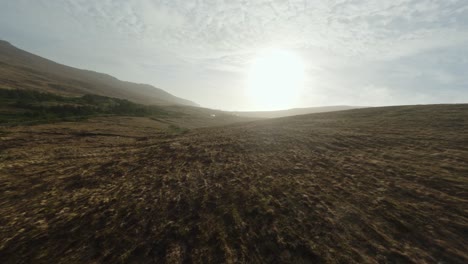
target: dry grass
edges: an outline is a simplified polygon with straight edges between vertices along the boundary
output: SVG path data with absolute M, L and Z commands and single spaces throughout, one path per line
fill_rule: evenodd
M 468 224 L 468 104 L 364 109 L 269 120 L 219 127 L 194 129 L 184 133 L 175 133 L 166 125 L 141 118 L 96 119 L 81 123 L 66 123 L 4 129 L 0 136 L 0 263 L 30 262 L 82 262 L 253 263 L 467 263 L 468 257 L 466 252 Z

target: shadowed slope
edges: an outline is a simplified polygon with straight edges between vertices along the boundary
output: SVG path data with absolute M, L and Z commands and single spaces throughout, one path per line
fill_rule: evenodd
M 197 129 L 177 135 L 132 124 L 131 129 L 91 126 L 74 127 L 65 123 L 32 127 L 16 127 L 5 131 L 0 143 L 3 150 L 0 170 L 1 220 L 0 262 L 42 261 L 47 262 L 88 262 L 92 261 L 150 263 L 180 263 L 184 261 L 202 263 L 268 262 L 275 263 L 466 263 L 468 256 L 466 252 L 468 220 L 466 215 L 468 191 L 468 105 L 438 105 L 377 108 L 299 116 L 212 128 Z M 84 129 L 102 132 L 93 134 L 76 133 Z
M 74 95 L 93 94 L 124 99 L 143 104 L 171 105 L 175 104 L 196 106 L 196 104 L 190 101 L 176 97 L 158 88 L 145 84 L 138 84 L 119 80 L 109 75 L 86 70 L 82 70 L 56 63 L 14 47 L 10 43 L 0 40 L 0 88 L 27 89 L 33 89 L 45 92 L 49 92 L 58 93 L 64 95 Z

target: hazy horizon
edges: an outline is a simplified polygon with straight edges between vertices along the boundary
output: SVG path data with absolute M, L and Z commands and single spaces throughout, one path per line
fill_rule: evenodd
M 446 1 L 413 0 L 383 1 L 214 1 L 105 1 L 43 1 L 7 0 L 0 3 L 0 38 L 28 51 L 66 65 L 110 74 L 122 80 L 151 84 L 179 97 L 193 101 L 205 107 L 234 111 L 263 110 L 339 105 L 374 106 L 468 102 L 468 2 L 460 0 Z

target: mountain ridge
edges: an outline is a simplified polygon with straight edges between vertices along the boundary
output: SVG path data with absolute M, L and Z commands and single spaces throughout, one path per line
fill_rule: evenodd
M 28 89 L 32 89 L 72 96 L 87 94 L 89 93 L 123 99 L 127 99 L 134 102 L 148 105 L 152 104 L 159 105 L 181 105 L 200 106 L 191 101 L 177 97 L 161 89 L 148 84 L 136 83 L 121 80 L 111 75 L 94 71 L 64 65 L 21 49 L 4 40 L 0 40 L 0 86 L 5 88 Z

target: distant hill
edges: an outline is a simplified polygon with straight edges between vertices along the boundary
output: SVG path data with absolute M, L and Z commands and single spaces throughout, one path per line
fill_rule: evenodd
M 86 70 L 82 70 L 57 63 L 17 48 L 5 41 L 0 41 L 0 88 L 21 89 L 31 89 L 46 92 L 56 93 L 62 95 L 75 96 L 87 94 L 93 94 L 129 100 L 140 104 L 169 105 L 181 105 L 198 106 L 195 103 L 172 95 L 164 90 L 145 84 L 140 84 L 123 81 L 109 75 Z
M 241 117 L 264 118 L 276 118 L 290 116 L 309 114 L 315 113 L 328 112 L 355 109 L 364 107 L 342 106 L 326 106 L 324 107 L 297 108 L 284 110 L 272 111 L 257 111 L 247 112 L 249 111 L 243 112 L 235 112 L 233 113 Z

